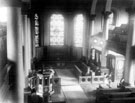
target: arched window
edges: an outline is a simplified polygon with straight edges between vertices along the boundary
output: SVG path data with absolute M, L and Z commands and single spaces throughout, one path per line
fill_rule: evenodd
M 50 45 L 64 45 L 64 17 L 60 14 L 53 14 L 50 19 L 51 19 L 50 22 Z
M 74 45 L 77 47 L 82 47 L 83 41 L 83 37 L 84 23 L 84 19 L 82 14 L 79 14 L 75 17 L 74 22 Z

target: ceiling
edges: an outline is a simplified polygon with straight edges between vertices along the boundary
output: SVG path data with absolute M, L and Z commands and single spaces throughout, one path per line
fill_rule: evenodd
M 93 0 L 22 0 L 23 2 L 28 3 L 29 3 L 32 9 L 36 9 L 40 10 L 44 8 L 49 8 L 49 9 L 51 8 L 56 9 L 54 8 L 59 8 L 68 10 L 79 9 L 86 9 L 90 10 L 92 3 Z M 134 0 L 112 0 L 113 4 L 114 5 L 118 4 L 119 6 L 120 2 L 121 2 L 126 5 L 130 3 L 129 2 L 131 3 L 131 1 L 133 2 Z M 101 4 L 103 7 L 103 4 L 104 6 L 107 0 L 98 0 L 97 5 L 99 6 L 97 6 L 98 8 Z
M 55 9 L 56 8 L 60 8 L 66 10 L 64 9 L 69 10 L 71 10 L 72 8 L 72 10 L 76 8 L 77 9 L 81 8 L 82 9 L 86 9 L 91 7 L 92 0 L 31 0 L 31 7 L 35 9 L 51 8 Z M 30 0 L 23 0 L 28 2 Z
M 88 11 L 91 7 L 92 3 L 93 0 L 21 0 L 26 3 L 30 3 L 31 7 L 32 8 L 36 9 L 49 8 L 57 8 L 72 9 L 76 9 L 74 8 L 78 9 L 80 8 L 83 9 L 88 9 Z M 98 3 L 102 3 L 107 0 L 98 0 Z

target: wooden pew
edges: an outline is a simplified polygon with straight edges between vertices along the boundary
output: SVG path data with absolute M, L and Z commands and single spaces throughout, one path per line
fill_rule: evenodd
M 121 97 L 117 98 L 111 98 L 104 100 L 106 99 L 99 100 L 101 101 L 96 101 L 96 103 L 134 103 L 135 101 L 135 97 L 126 97 L 122 98 L 124 97 Z
M 134 103 L 135 101 L 135 97 L 123 97 L 125 98 L 121 97 L 123 98 L 113 98 L 109 100 L 109 103 Z
M 77 75 L 78 81 L 81 85 L 82 84 L 86 84 L 91 83 L 92 79 L 92 76 L 86 75 L 88 69 L 87 65 L 81 62 L 82 63 L 77 63 L 73 66 L 75 66 L 75 70 L 74 70 L 76 77 Z
M 85 76 L 87 72 L 88 68 L 87 65 L 81 62 L 79 62 L 75 64 L 80 70 L 82 72 L 82 76 Z
M 101 89 L 97 90 L 96 97 L 96 103 L 133 103 L 134 100 L 135 102 L 135 93 L 133 93 L 130 89 L 126 88 L 125 89 L 121 88 L 123 89 L 119 88 L 114 88 L 116 89 Z M 128 102 L 125 102 L 126 101 Z
M 75 69 L 74 68 L 74 73 L 79 80 L 79 76 L 82 76 L 82 72 L 78 66 L 76 65 L 74 65 Z
M 85 72 L 86 72 L 87 68 L 87 66 L 83 63 L 79 65 L 82 65 L 80 66 L 79 66 L 75 64 L 74 67 L 75 65 L 74 73 L 78 79 L 79 84 L 86 84 L 91 83 L 92 79 L 92 77 L 90 76 L 85 76 L 84 73 Z M 84 72 L 82 71 L 83 69 L 82 70 L 83 67 L 84 65 L 85 70 Z M 81 69 L 81 67 L 82 67 L 82 68 Z
M 124 91 L 129 92 L 130 92 L 132 91 L 128 88 L 122 89 L 124 88 L 98 88 L 97 91 L 97 93 L 102 93 L 100 92 L 108 93 L 112 92 L 110 93 L 115 92 L 126 92 Z
M 75 64 L 75 68 L 74 72 L 79 81 L 80 84 L 84 83 L 82 84 L 91 83 L 100 83 L 98 84 L 104 83 L 105 76 L 104 75 L 98 76 L 92 75 L 92 71 L 90 76 L 90 74 L 88 75 L 86 75 L 88 70 L 88 68 L 86 64 L 82 63 L 77 63 Z

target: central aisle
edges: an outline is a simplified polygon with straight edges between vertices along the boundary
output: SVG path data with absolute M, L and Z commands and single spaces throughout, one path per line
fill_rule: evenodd
M 76 77 L 74 76 L 72 72 L 74 71 L 71 69 L 55 69 L 56 72 L 58 77 L 61 78 L 61 84 L 62 86 L 66 86 L 70 85 L 68 86 L 73 85 L 78 85 L 78 81 Z
M 72 69 L 56 69 L 56 72 L 59 78 L 60 76 L 61 80 L 61 87 L 64 94 L 66 98 L 66 103 L 88 103 L 89 99 L 88 98 L 81 87 L 78 83 L 78 82 L 77 78 L 73 75 L 73 73 Z

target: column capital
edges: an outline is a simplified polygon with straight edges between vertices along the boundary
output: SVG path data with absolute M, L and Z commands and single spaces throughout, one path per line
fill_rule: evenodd
M 107 19 L 112 12 L 110 11 L 105 11 L 101 13 L 103 14 L 105 19 Z
M 127 8 L 126 7 L 126 11 L 129 15 L 129 19 L 131 20 L 135 20 L 135 8 L 131 7 Z
M 91 14 L 90 16 L 90 20 L 94 20 L 96 16 L 96 14 Z

